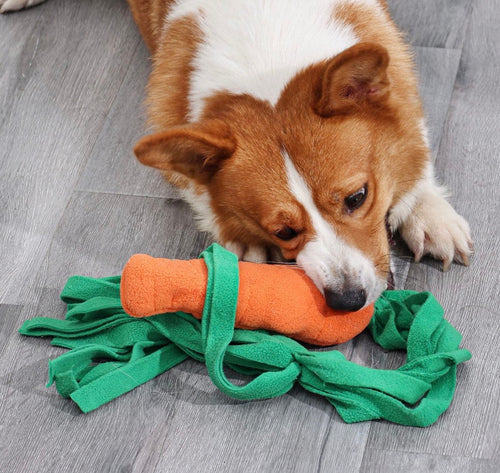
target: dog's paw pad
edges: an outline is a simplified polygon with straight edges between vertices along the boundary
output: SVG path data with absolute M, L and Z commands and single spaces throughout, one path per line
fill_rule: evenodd
M 465 219 L 459 215 L 447 201 L 442 198 L 437 198 L 431 202 L 427 201 L 422 202 L 415 208 L 413 212 L 401 226 L 400 231 L 401 235 L 414 255 L 417 262 L 425 255 L 430 255 L 438 260 L 443 261 L 443 271 L 447 271 L 453 261 L 468 265 L 469 259 L 473 252 L 473 245 L 469 226 Z
M 44 0 L 0 0 L 0 13 L 5 13 L 7 12 L 21 10 L 21 9 L 33 6 L 43 2 Z

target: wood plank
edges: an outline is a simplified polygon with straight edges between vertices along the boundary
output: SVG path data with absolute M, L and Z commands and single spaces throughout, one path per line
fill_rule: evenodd
M 120 274 L 129 257 L 135 253 L 147 253 L 153 256 L 184 259 L 197 258 L 199 253 L 208 245 L 208 235 L 196 231 L 194 221 L 186 203 L 176 200 L 169 200 L 99 193 L 75 192 L 53 238 L 49 251 L 36 278 L 35 287 L 48 291 L 60 291 L 70 275 L 79 274 L 95 277 L 101 277 Z M 64 306 L 51 294 L 47 294 L 47 298 L 41 297 L 39 303 L 43 306 L 25 309 L 37 313 L 51 313 Z M 55 300 L 56 306 L 50 306 Z
M 496 0 L 477 0 L 473 9 L 448 117 L 437 160 L 437 172 L 453 193 L 452 203 L 469 220 L 475 237 L 476 253 L 470 269 L 454 265 L 446 275 L 441 272 L 437 263 L 430 260 L 411 266 L 407 288 L 432 290 L 445 309 L 446 316 L 464 335 L 463 345 L 471 350 L 474 358 L 458 370 L 458 389 L 451 408 L 434 427 L 427 430 L 409 429 L 383 424 L 373 424 L 370 433 L 369 448 L 405 452 L 416 452 L 498 460 L 500 456 L 500 377 L 500 358 L 497 347 L 500 342 L 500 324 L 498 316 L 500 275 L 498 271 L 500 264 L 500 235 L 498 177 L 500 173 L 498 154 L 500 133 L 498 72 L 500 65 L 500 56 L 496 45 L 500 39 L 500 3 Z
M 447 49 L 415 47 L 415 59 L 419 81 L 419 89 L 424 108 L 429 134 L 430 147 L 435 160 L 438 151 L 448 111 L 460 60 L 461 51 L 456 49 Z
M 136 159 L 132 151 L 134 145 L 140 137 L 146 134 L 145 113 L 143 105 L 147 80 L 151 67 L 146 47 L 142 43 L 137 49 L 131 61 L 132 67 L 130 67 L 90 156 L 77 186 L 81 190 L 173 198 L 177 196 L 176 191 L 163 179 L 158 171 L 140 164 Z
M 2 359 L 7 343 L 12 335 L 12 334 L 16 332 L 22 320 L 21 315 L 23 310 L 23 306 L 10 305 L 6 305 L 0 304 L 0 360 Z
M 2 205 L 0 216 L 0 264 L 3 270 L 0 276 L 0 303 L 22 303 L 29 300 L 29 294 L 23 293 L 45 253 L 76 182 L 94 144 L 140 40 L 137 34 L 122 34 L 128 30 L 136 30 L 122 0 L 74 2 L 53 0 L 42 7 L 0 17 L 3 44 L 8 44 L 10 48 L 2 48 L 0 62 L 6 67 L 1 75 L 0 102 L 2 106 L 0 122 L 0 160 L 2 185 L 0 189 Z
M 15 331 L 9 331 L 0 365 L 0 416 L 4 428 L 0 437 L 0 453 L 2 457 L 2 470 L 12 472 L 49 472 L 68 471 L 68 461 L 72 471 L 114 471 L 132 463 L 141 445 L 141 438 L 151 431 L 149 402 L 156 412 L 152 417 L 168 424 L 168 411 L 174 407 L 157 402 L 156 397 L 144 396 L 140 389 L 123 402 L 114 403 L 94 414 L 87 416 L 81 414 L 73 403 L 60 397 L 55 390 L 46 388 L 48 358 L 64 351 L 50 346 L 47 340 L 20 337 Z M 37 305 L 25 308 L 21 313 L 22 319 L 37 315 L 63 316 L 65 306 L 55 297 L 69 274 L 109 275 L 119 273 L 126 259 L 136 251 L 147 251 L 151 254 L 185 258 L 192 257 L 206 245 L 205 235 L 195 232 L 191 218 L 185 218 L 187 211 L 185 204 L 178 202 L 166 203 L 162 200 L 101 194 L 76 193 L 67 208 L 41 270 L 35 279 L 42 288 Z M 153 389 L 153 383 L 146 391 Z
M 350 441 L 359 458 L 359 446 L 356 442 L 356 432 L 348 431 L 345 425 L 331 420 L 331 407 L 325 410 L 323 401 L 294 389 L 291 394 L 275 399 L 257 402 L 242 403 L 220 398 L 220 394 L 212 391 L 213 387 L 206 386 L 204 373 L 199 374 L 202 378 L 194 385 L 191 372 L 186 376 L 191 385 L 190 392 L 175 393 L 177 404 L 176 414 L 168 425 L 163 427 L 159 441 L 153 437 L 148 439 L 143 458 L 138 457 L 133 471 L 225 472 L 242 471 L 248 472 L 271 471 L 301 472 L 306 471 L 316 471 L 325 444 L 323 440 L 330 430 L 334 436 L 338 431 L 338 448 L 347 447 Z M 344 460 L 349 464 L 350 452 L 346 448 Z M 341 432 L 347 433 L 345 439 L 340 436 Z M 343 468 L 338 471 L 351 471 Z
M 415 453 L 390 452 L 374 449 L 367 449 L 363 462 L 362 471 L 374 473 L 399 473 L 403 471 L 414 473 L 427 473 L 433 471 L 441 473 L 497 473 L 500 469 L 500 463 L 496 460 L 485 460 L 456 456 L 434 455 Z
M 464 33 L 467 28 L 467 19 L 472 6 L 472 0 L 387 0 L 391 15 L 398 26 L 403 30 L 408 41 L 414 45 L 418 46 L 455 49 L 461 49 L 465 37 Z

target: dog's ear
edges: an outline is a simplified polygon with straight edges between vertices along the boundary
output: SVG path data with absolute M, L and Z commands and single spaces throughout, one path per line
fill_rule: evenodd
M 368 104 L 382 105 L 387 101 L 390 91 L 390 85 L 387 76 L 387 68 L 389 61 L 389 56 L 386 49 L 379 45 L 370 43 L 360 43 L 341 53 L 327 62 L 315 97 L 314 108 L 317 114 L 324 117 L 329 117 L 335 115 L 349 114 Z
M 133 150 L 140 163 L 162 170 L 169 170 L 178 172 L 203 184 L 208 183 L 214 174 L 220 169 L 222 162 L 231 156 L 236 148 L 236 143 L 226 123 L 216 119 L 172 128 L 166 131 L 147 136 L 138 141 Z

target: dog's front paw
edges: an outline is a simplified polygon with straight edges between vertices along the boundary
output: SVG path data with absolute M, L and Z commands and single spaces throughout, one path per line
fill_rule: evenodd
M 0 0 L 0 13 L 4 13 L 19 10 L 36 5 L 45 1 L 46 0 Z
M 263 263 L 267 261 L 267 250 L 265 247 L 256 245 L 247 246 L 239 242 L 228 242 L 223 245 L 226 249 L 232 252 L 237 256 L 239 260 L 250 262 L 259 263 Z
M 435 195 L 424 198 L 416 205 L 412 212 L 402 224 L 399 229 L 401 235 L 414 255 L 417 262 L 425 255 L 430 255 L 436 259 L 443 261 L 443 271 L 447 271 L 453 261 L 460 262 L 467 266 L 469 262 L 469 258 L 473 252 L 473 244 L 468 223 L 453 208 L 443 197 Z

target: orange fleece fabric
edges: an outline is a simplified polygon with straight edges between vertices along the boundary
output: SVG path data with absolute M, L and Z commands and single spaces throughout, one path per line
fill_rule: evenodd
M 325 346 L 343 343 L 353 338 L 366 328 L 374 312 L 374 304 L 355 312 L 336 311 L 328 307 L 323 296 L 313 283 L 300 268 L 283 265 L 271 265 L 239 262 L 239 291 L 235 326 L 244 329 L 263 329 L 277 332 L 307 343 Z M 121 300 L 124 310 L 133 317 L 145 317 L 163 313 L 180 311 L 191 314 L 201 320 L 205 300 L 208 272 L 203 259 L 185 261 L 156 258 L 146 255 L 138 254 L 131 257 L 123 271 L 121 282 Z

